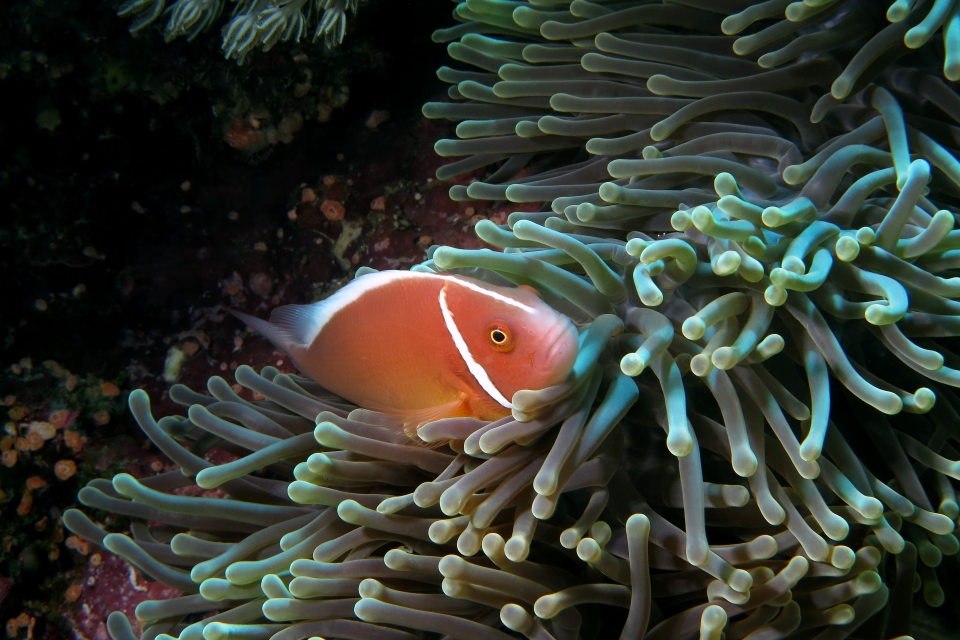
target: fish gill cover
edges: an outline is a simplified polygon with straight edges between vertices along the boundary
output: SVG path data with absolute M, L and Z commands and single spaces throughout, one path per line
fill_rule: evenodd
M 437 449 L 415 446 L 389 421 L 345 403 L 303 377 L 240 366 L 235 381 L 264 399 L 249 403 L 219 377 L 210 378 L 206 395 L 176 384 L 169 392 L 186 414 L 154 420 L 146 393 L 133 391 L 129 406 L 143 430 L 182 469 L 139 481 L 126 474 L 90 483 L 79 495 L 84 505 L 133 517 L 132 536 L 105 532 L 77 509 L 64 514 L 65 525 L 185 595 L 141 604 L 136 611 L 142 639 L 419 638 L 427 632 L 453 638 L 591 638 L 622 620 L 621 638 L 892 638 L 910 635 L 915 590 L 933 608 L 945 602 L 939 579 L 956 580 L 960 418 L 960 358 L 949 350 L 960 330 L 960 231 L 954 230 L 960 166 L 955 156 L 960 101 L 949 82 L 960 78 L 960 3 L 950 0 L 878 2 L 697 0 L 627 3 L 473 0 L 456 5 L 457 26 L 437 33 L 458 67 L 439 69 L 452 101 L 425 105 L 426 116 L 456 120 L 458 139 L 437 142 L 438 154 L 463 157 L 438 171 L 441 179 L 492 166 L 486 179 L 450 189 L 452 198 L 547 203 L 539 213 L 516 212 L 504 226 L 481 221 L 476 233 L 499 250 L 432 249 L 421 269 L 531 286 L 581 327 L 579 355 L 568 382 L 514 395 L 512 417 L 490 423 L 457 417 L 422 426 L 422 439 L 450 443 Z M 114 640 L 136 637 L 129 620 L 115 613 L 107 624 Z M 212 447 L 240 456 L 217 466 L 203 459 Z M 227 497 L 180 496 L 175 490 L 196 485 Z

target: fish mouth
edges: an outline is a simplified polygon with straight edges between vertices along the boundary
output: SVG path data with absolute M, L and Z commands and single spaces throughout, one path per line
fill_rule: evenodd
M 553 325 L 544 335 L 536 349 L 534 357 L 534 367 L 543 372 L 552 372 L 557 374 L 558 379 L 563 379 L 573 366 L 578 352 L 578 335 L 574 325 L 564 318 Z

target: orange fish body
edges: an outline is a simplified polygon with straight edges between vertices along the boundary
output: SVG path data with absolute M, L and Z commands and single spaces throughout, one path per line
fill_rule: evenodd
M 310 305 L 290 305 L 273 310 L 269 323 L 240 313 L 235 314 L 290 355 L 299 370 L 324 387 L 363 408 L 398 416 L 407 424 L 418 424 L 441 418 L 467 416 L 492 421 L 510 413 L 513 394 L 520 389 L 542 389 L 562 382 L 571 370 L 578 351 L 577 332 L 571 321 L 548 306 L 532 290 L 496 286 L 461 276 L 403 271 L 382 271 L 357 278 L 329 298 Z

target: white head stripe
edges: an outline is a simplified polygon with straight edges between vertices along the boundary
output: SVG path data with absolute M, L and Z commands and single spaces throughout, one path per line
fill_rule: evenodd
M 499 391 L 489 377 L 487 373 L 481 365 L 475 361 L 453 318 L 446 301 L 446 290 L 442 288 L 438 299 L 445 324 L 460 354 L 464 360 L 470 372 L 481 387 L 497 402 L 508 409 L 512 409 L 512 405 Z

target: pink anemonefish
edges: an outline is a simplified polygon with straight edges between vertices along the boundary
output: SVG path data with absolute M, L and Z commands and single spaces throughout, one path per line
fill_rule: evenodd
M 578 333 L 570 320 L 546 305 L 530 287 L 504 288 L 461 276 L 404 271 L 382 271 L 359 277 L 323 301 L 308 305 L 289 305 L 273 310 L 269 322 L 240 313 L 234 314 L 289 355 L 299 370 L 321 386 L 361 407 L 398 417 L 412 437 L 419 424 L 450 417 L 470 417 L 492 421 L 510 414 L 514 392 L 524 389 L 538 390 L 563 382 L 571 371 L 578 351 Z

